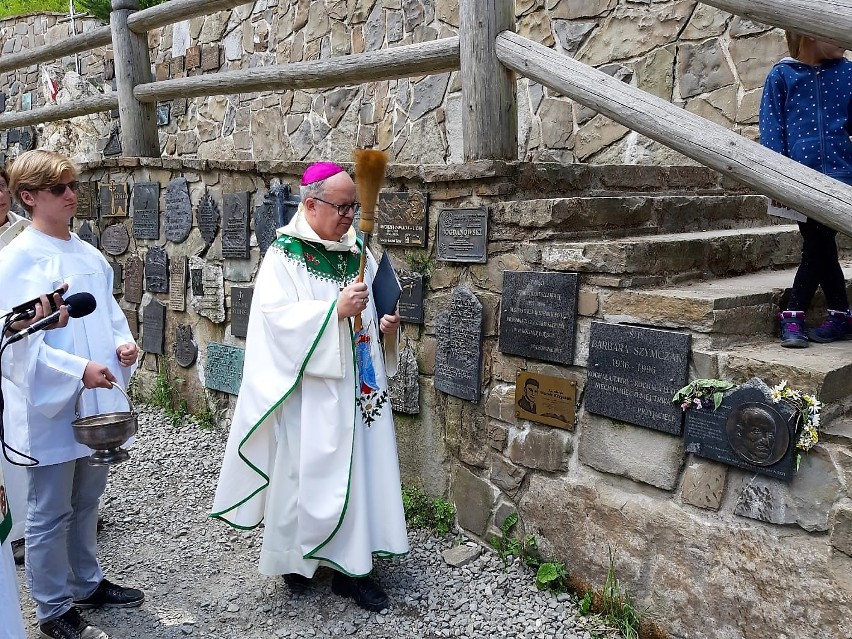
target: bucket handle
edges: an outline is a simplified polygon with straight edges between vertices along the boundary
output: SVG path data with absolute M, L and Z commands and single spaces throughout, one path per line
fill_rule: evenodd
M 135 408 L 130 399 L 127 393 L 123 390 L 119 384 L 113 383 L 112 388 L 117 389 L 122 393 L 127 401 L 131 413 L 135 415 Z M 78 420 L 81 416 L 79 410 L 79 404 L 82 393 L 87 389 L 83 386 L 77 394 L 75 404 L 75 414 Z

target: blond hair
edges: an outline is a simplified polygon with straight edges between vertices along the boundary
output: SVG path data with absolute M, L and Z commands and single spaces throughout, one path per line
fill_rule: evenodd
M 77 170 L 73 163 L 65 156 L 51 151 L 43 150 L 34 150 L 23 153 L 14 160 L 8 170 L 10 193 L 32 214 L 32 208 L 22 201 L 20 195 L 22 191 L 38 190 L 59 184 L 63 173 L 70 172 L 73 180 L 77 178 Z
M 785 31 L 785 35 L 789 52 L 792 58 L 798 58 L 800 51 L 803 38 L 802 35 L 792 31 Z

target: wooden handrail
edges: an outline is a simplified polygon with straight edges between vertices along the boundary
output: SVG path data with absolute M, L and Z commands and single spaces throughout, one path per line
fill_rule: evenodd
M 170 1 L 136 12 L 129 17 L 128 24 L 131 31 L 140 34 L 144 34 L 151 30 L 181 21 L 188 18 L 211 14 L 238 6 L 253 3 L 248 0 L 170 0 Z
M 32 125 L 60 120 L 64 120 L 74 117 L 112 110 L 118 108 L 119 102 L 117 93 L 113 92 L 105 94 L 81 98 L 70 103 L 55 105 L 51 105 L 27 111 L 0 113 L 0 129 L 7 129 Z
M 427 42 L 402 46 L 359 54 L 346 55 L 314 61 L 277 65 L 141 84 L 134 89 L 134 96 L 141 102 L 151 102 L 176 98 L 231 94 L 249 92 L 343 86 L 429 73 L 450 71 L 459 69 L 459 37 L 450 37 Z
M 699 0 L 705 4 L 770 25 L 790 30 L 819 39 L 831 41 L 852 50 L 852 1 L 848 0 Z
M 588 107 L 701 163 L 751 186 L 757 190 L 839 231 L 852 235 L 852 188 L 763 147 L 721 126 L 673 105 L 662 99 L 626 84 L 604 73 L 512 32 L 505 31 L 497 36 L 497 56 L 506 66 Z
M 28 67 L 103 46 L 109 45 L 111 41 L 111 31 L 109 26 L 104 26 L 90 31 L 63 39 L 59 42 L 38 47 L 28 50 L 24 50 L 16 54 L 0 56 L 0 73 Z

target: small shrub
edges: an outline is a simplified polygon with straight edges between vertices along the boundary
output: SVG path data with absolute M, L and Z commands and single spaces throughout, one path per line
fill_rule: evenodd
M 430 499 L 423 490 L 416 487 L 402 487 L 402 498 L 406 521 L 409 527 L 435 531 L 442 535 L 446 534 L 454 527 L 456 511 L 455 506 L 442 498 Z
M 536 585 L 539 590 L 547 590 L 554 593 L 566 592 L 566 580 L 568 576 L 563 563 L 555 562 L 544 562 L 539 565 L 536 577 Z
M 77 11 L 84 11 L 105 22 L 109 22 L 111 9 L 111 0 L 74 0 L 74 6 Z M 140 9 L 145 9 L 162 3 L 169 0 L 140 0 Z M 67 11 L 67 1 L 65 5 Z
M 578 605 L 579 613 L 583 616 L 587 616 L 592 612 L 593 602 L 593 596 L 591 592 L 587 591 L 583 596 Z

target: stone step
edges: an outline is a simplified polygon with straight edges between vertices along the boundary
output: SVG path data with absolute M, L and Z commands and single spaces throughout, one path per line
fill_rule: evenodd
M 684 329 L 707 336 L 706 340 L 699 340 L 700 346 L 721 347 L 753 336 L 769 336 L 776 333 L 777 323 L 776 313 L 784 306 L 796 271 L 796 267 L 775 271 L 764 271 L 735 277 L 688 283 L 664 288 L 631 290 L 625 289 L 601 289 L 598 294 L 599 310 L 608 322 L 634 323 L 669 329 Z M 815 326 L 822 322 L 825 315 L 825 302 L 820 290 L 816 296 L 808 312 L 808 325 Z M 852 261 L 843 260 L 842 264 L 849 289 L 852 295 Z
M 514 238 L 520 231 L 531 240 L 617 237 L 742 228 L 772 225 L 779 219 L 766 215 L 766 197 L 738 194 L 690 195 L 656 194 L 553 198 L 502 202 L 494 206 L 491 218 L 501 225 L 501 232 L 491 234 L 491 239 L 497 241 Z
M 829 423 L 822 428 L 821 437 L 823 441 L 847 445 L 852 451 L 852 419 L 848 418 L 844 418 L 835 420 Z
M 627 237 L 609 240 L 605 239 L 571 242 L 555 242 L 541 248 L 541 263 L 546 270 L 569 271 L 619 278 L 641 276 L 655 278 L 650 283 L 656 284 L 661 279 L 672 281 L 703 277 L 727 277 L 769 269 L 795 266 L 799 260 L 801 241 L 797 225 L 776 225 L 744 229 L 720 230 Z M 604 285 L 605 280 L 596 280 Z

